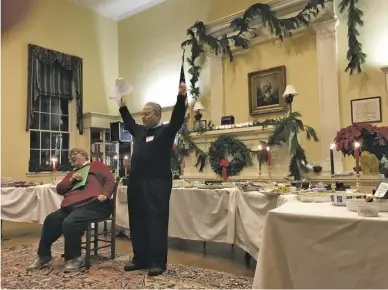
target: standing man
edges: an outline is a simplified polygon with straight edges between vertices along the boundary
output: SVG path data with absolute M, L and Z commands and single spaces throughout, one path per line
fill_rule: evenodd
M 150 102 L 145 105 L 142 112 L 142 125 L 137 124 L 129 112 L 123 100 L 120 100 L 120 112 L 126 128 L 134 138 L 134 146 L 131 163 L 131 172 L 128 185 L 128 207 L 131 233 L 134 256 L 132 260 L 125 265 L 125 271 L 132 271 L 142 269 L 149 269 L 148 276 L 156 276 L 161 274 L 166 270 L 168 245 L 169 202 L 172 188 L 172 176 L 170 159 L 175 137 L 184 122 L 186 110 L 186 86 L 182 83 L 179 87 L 179 91 L 169 124 L 161 124 L 161 118 L 162 110 L 159 104 Z

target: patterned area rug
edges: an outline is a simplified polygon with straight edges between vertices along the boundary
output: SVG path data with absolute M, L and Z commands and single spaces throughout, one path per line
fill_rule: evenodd
M 108 260 L 109 250 L 101 250 L 101 255 L 92 258 L 92 266 L 89 270 L 76 273 L 64 273 L 63 268 L 65 263 L 62 257 L 60 258 L 62 251 L 62 242 L 57 242 L 53 247 L 54 262 L 50 267 L 30 272 L 26 272 L 26 267 L 35 260 L 37 245 L 27 245 L 2 249 L 2 272 L 1 283 L 2 289 L 52 289 L 56 288 L 67 289 L 146 289 L 164 289 L 168 288 L 187 289 L 207 289 L 211 288 L 226 289 L 247 289 L 252 287 L 252 278 L 248 277 L 241 277 L 225 273 L 181 265 L 173 264 L 168 264 L 168 270 L 162 275 L 155 277 L 148 277 L 146 271 L 124 272 L 123 267 L 130 257 L 127 255 L 118 254 L 115 260 Z

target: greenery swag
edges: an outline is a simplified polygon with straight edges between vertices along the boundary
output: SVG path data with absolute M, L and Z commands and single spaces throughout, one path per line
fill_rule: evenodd
M 194 25 L 187 30 L 187 34 L 190 38 L 181 44 L 182 50 L 191 47 L 191 56 L 186 59 L 190 67 L 189 72 L 191 76 L 190 81 L 190 92 L 195 100 L 200 96 L 200 90 L 198 86 L 199 79 L 202 68 L 198 63 L 200 58 L 205 52 L 205 47 L 209 47 L 216 55 L 228 56 L 231 62 L 233 59 L 231 45 L 244 49 L 248 48 L 250 40 L 256 36 L 256 29 L 252 26 L 252 22 L 257 18 L 261 18 L 263 26 L 269 28 L 270 32 L 281 40 L 288 37 L 291 37 L 293 32 L 302 27 L 306 27 L 309 23 L 312 17 L 316 17 L 324 7 L 325 3 L 334 1 L 332 0 L 309 0 L 308 4 L 295 17 L 281 19 L 277 18 L 275 13 L 268 4 L 257 3 L 249 7 L 244 13 L 242 17 L 236 18 L 229 25 L 236 32 L 229 36 L 225 34 L 218 38 L 212 36 L 206 33 L 206 27 L 202 21 L 196 21 Z M 358 0 L 342 0 L 339 5 L 340 12 L 348 11 L 348 50 L 347 54 L 348 64 L 345 71 L 348 71 L 351 75 L 355 69 L 360 73 L 365 62 L 366 55 L 362 50 L 362 45 L 357 38 L 359 34 L 357 26 L 363 26 L 363 13 L 360 9 L 356 7 Z
M 194 142 L 192 138 L 192 134 L 201 134 L 206 131 L 218 130 L 211 126 L 200 132 L 191 132 L 185 129 L 180 133 L 176 151 L 180 161 L 184 156 L 188 156 L 190 153 L 194 153 L 197 159 L 196 165 L 201 173 L 208 159 L 213 170 L 220 175 L 222 174 L 222 167 L 220 164 L 220 159 L 227 159 L 229 154 L 236 160 L 229 165 L 227 169 L 228 176 L 237 174 L 245 167 L 251 164 L 251 155 L 255 156 L 260 163 L 267 161 L 267 155 L 264 148 L 262 151 L 251 150 L 243 144 L 232 137 L 226 136 L 221 136 L 214 142 L 211 145 L 208 152 L 201 150 Z M 262 142 L 263 148 L 268 146 L 273 147 L 285 144 L 290 143 L 290 157 L 289 170 L 290 176 L 293 176 L 295 180 L 301 179 L 301 174 L 300 169 L 303 169 L 307 162 L 304 150 L 299 143 L 298 136 L 301 132 L 305 132 L 308 140 L 319 141 L 316 131 L 311 127 L 304 124 L 300 118 L 301 114 L 297 112 L 292 112 L 288 116 L 276 119 L 268 119 L 264 121 L 254 121 L 249 127 L 256 127 L 260 126 L 264 129 L 270 126 L 274 126 L 274 130 L 267 142 Z M 225 147 L 221 147 L 222 143 Z

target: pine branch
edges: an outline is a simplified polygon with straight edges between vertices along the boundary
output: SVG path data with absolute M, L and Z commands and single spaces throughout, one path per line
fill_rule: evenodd
M 345 71 L 350 73 L 352 75 L 355 69 L 358 73 L 362 73 L 362 65 L 365 64 L 367 55 L 363 52 L 362 48 L 362 44 L 358 41 L 359 32 L 356 26 L 363 26 L 363 11 L 356 7 L 358 0 L 342 0 L 339 5 L 340 13 L 344 13 L 346 9 L 348 12 L 348 19 L 347 23 L 348 27 L 348 49 L 347 56 L 348 64 Z

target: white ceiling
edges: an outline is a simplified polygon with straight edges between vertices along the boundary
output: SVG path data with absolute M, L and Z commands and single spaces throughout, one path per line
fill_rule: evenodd
M 76 3 L 84 6 L 108 18 L 113 19 L 117 21 L 124 19 L 142 11 L 152 7 L 166 0 L 71 0 Z

